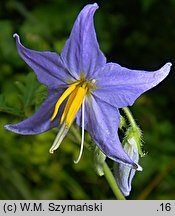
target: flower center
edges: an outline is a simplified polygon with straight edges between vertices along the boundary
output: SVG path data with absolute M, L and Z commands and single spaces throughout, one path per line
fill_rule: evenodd
M 61 105 L 64 101 L 67 97 L 68 98 L 61 117 L 60 124 L 62 125 L 49 151 L 52 153 L 58 148 L 68 131 L 77 113 L 81 106 L 82 106 L 82 132 L 81 147 L 78 159 L 73 162 L 78 163 L 81 157 L 83 151 L 84 139 L 84 108 L 85 110 L 84 99 L 85 95 L 90 93 L 90 90 L 92 90 L 96 88 L 94 85 L 96 82 L 95 78 L 90 81 L 86 81 L 82 75 L 81 79 L 71 84 L 69 88 L 66 89 L 57 102 L 52 116 L 50 120 L 52 122 L 55 118 Z
M 64 101 L 66 99 L 67 99 L 66 106 L 65 104 L 64 110 L 61 117 L 60 124 L 62 124 L 65 120 L 66 128 L 69 128 L 71 125 L 76 115 L 82 104 L 84 98 L 86 94 L 88 94 L 90 91 L 91 90 L 95 88 L 94 83 L 95 85 L 96 80 L 92 79 L 91 81 L 87 81 L 82 78 L 82 79 L 79 80 L 73 83 L 66 89 L 57 102 L 52 116 L 50 120 L 53 121 L 55 118 L 58 112 L 61 105 Z

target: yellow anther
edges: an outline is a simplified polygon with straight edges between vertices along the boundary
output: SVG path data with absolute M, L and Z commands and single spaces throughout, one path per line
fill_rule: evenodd
M 86 96 L 87 89 L 86 89 L 82 87 L 76 87 L 78 88 L 75 96 L 74 97 L 74 98 L 68 109 L 68 111 L 66 117 L 66 127 L 69 128 L 71 126 L 72 122 L 74 119 L 74 118 L 78 111 L 83 101 L 85 94 Z
M 65 90 L 65 91 L 61 96 L 57 102 L 55 106 L 55 108 L 52 116 L 50 120 L 53 121 L 57 114 L 60 106 L 63 102 L 74 90 L 79 83 L 80 82 L 75 82 L 77 83 L 73 83 L 70 87 Z
M 85 81 L 82 86 L 82 88 L 86 89 L 85 88 L 87 87 L 87 83 Z
M 63 113 L 61 117 L 60 124 L 62 124 L 65 119 L 66 116 L 70 107 L 71 103 L 72 103 L 77 92 L 78 88 L 75 88 L 77 89 L 73 89 L 75 90 L 70 94 L 65 107 Z
M 68 131 L 75 117 L 81 106 L 82 106 L 82 130 L 81 147 L 78 159 L 73 162 L 78 163 L 81 157 L 83 151 L 84 137 L 84 129 L 85 109 L 85 99 L 86 93 L 88 97 L 90 91 L 95 89 L 96 88 L 94 85 L 96 81 L 95 79 L 89 80 L 91 81 L 86 81 L 83 73 L 81 73 L 80 76 L 80 80 L 73 83 L 68 81 L 70 83 L 71 83 L 70 87 L 66 89 L 59 99 L 55 105 L 54 111 L 51 117 L 50 121 L 53 121 L 57 115 L 57 114 L 62 103 L 67 99 L 67 101 L 62 114 L 60 121 L 61 127 L 59 132 L 51 148 L 50 149 L 50 153 L 52 153 L 58 148 Z

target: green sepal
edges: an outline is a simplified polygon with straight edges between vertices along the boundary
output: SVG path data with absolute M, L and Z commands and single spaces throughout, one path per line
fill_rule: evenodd
M 134 138 L 136 142 L 138 150 L 140 156 L 143 157 L 144 155 L 143 151 L 142 153 L 142 147 L 141 149 L 142 145 L 142 138 L 141 140 L 142 135 L 141 131 L 139 127 L 135 125 L 134 127 L 130 126 L 127 130 L 125 134 L 125 136 L 122 143 L 126 143 L 129 139 Z
M 119 128 L 122 132 L 124 127 L 125 129 L 127 126 L 127 124 L 125 119 L 121 114 L 120 117 L 120 123 Z
M 128 141 L 125 139 L 129 139 L 134 138 L 136 142 L 138 149 L 139 154 L 142 158 L 145 154 L 142 151 L 142 134 L 141 130 L 137 124 L 136 123 L 135 119 L 134 119 L 132 114 L 128 107 L 123 107 L 125 108 L 122 108 L 129 123 L 128 129 L 126 130 L 125 137 L 123 141 L 123 142 L 126 141 L 124 142 Z

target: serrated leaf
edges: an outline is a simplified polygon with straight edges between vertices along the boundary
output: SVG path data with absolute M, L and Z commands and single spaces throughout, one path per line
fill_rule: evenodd
M 38 107 L 43 101 L 46 97 L 48 92 L 48 90 L 46 86 L 44 85 L 40 85 L 37 89 L 35 93 L 34 102 L 37 110 Z
M 36 77 L 34 73 L 30 73 L 20 82 L 16 82 L 16 86 L 18 90 L 19 93 L 18 96 L 24 108 L 24 110 L 28 107 L 34 105 L 34 100 L 37 88 L 38 89 L 40 85 L 40 84 L 36 79 Z
M 9 107 L 8 104 L 7 106 L 3 95 L 0 95 L 0 112 L 8 113 L 14 115 L 18 116 L 22 116 L 22 112 L 17 108 L 13 107 Z

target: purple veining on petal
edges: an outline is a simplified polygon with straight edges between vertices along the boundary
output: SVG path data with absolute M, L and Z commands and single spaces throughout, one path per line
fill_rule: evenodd
M 131 160 L 124 150 L 119 139 L 118 134 L 118 129 L 120 122 L 119 117 L 120 119 L 120 116 L 118 110 L 106 103 L 97 98 L 91 97 L 91 103 L 89 103 L 86 99 L 85 108 L 85 129 L 88 131 L 95 143 L 101 150 L 106 156 L 117 162 L 126 163 L 133 165 L 136 169 L 137 165 Z M 81 126 L 81 117 L 80 112 L 76 120 L 77 124 Z
M 39 52 L 26 48 L 20 43 L 20 39 L 18 35 L 14 34 L 16 41 L 18 52 L 23 59 L 35 72 L 39 81 L 48 86 L 49 92 L 47 99 L 43 103 L 35 114 L 27 119 L 17 124 L 11 125 L 6 125 L 5 128 L 16 133 L 25 134 L 36 134 L 44 132 L 58 125 L 62 109 L 58 111 L 57 118 L 53 121 L 49 121 L 53 112 L 55 104 L 63 92 L 70 84 L 67 80 L 75 81 L 80 79 L 80 73 L 84 73 L 84 78 L 88 81 L 94 78 L 96 87 L 88 92 L 89 95 L 85 97 L 85 128 L 89 133 L 96 144 L 108 157 L 119 163 L 128 163 L 137 169 L 137 166 L 124 150 L 120 142 L 118 135 L 118 129 L 120 116 L 118 109 L 127 106 L 132 105 L 141 94 L 160 83 L 168 74 L 172 63 L 166 63 L 163 67 L 156 71 L 152 72 L 128 69 L 114 63 L 106 63 L 106 59 L 100 49 L 97 40 L 93 21 L 93 17 L 98 6 L 96 3 L 87 5 L 81 11 L 76 20 L 69 38 L 66 43 L 59 58 L 58 54 L 51 52 Z M 80 121 L 80 116 L 81 110 L 79 110 L 76 119 L 77 124 L 81 126 Z
M 93 73 L 101 67 L 105 65 L 106 61 L 106 59 L 99 47 L 94 27 L 93 17 L 94 13 L 98 7 L 98 6 L 95 2 L 94 4 L 88 5 L 84 7 L 78 16 L 75 22 L 71 33 L 69 38 L 66 43 L 62 51 L 61 56 L 70 71 L 74 71 L 77 75 L 76 77 L 77 79 L 82 71 L 83 71 L 87 79 L 91 79 L 93 77 Z
M 50 121 L 51 116 L 52 116 L 55 105 L 56 102 L 63 92 L 63 90 L 59 91 L 49 90 L 48 95 L 44 102 L 41 105 L 35 114 L 34 114 L 30 117 L 16 124 L 9 124 L 4 126 L 5 128 L 6 129 L 16 133 L 26 135 L 30 135 L 39 134 L 44 132 L 54 127 L 60 126 L 59 125 L 60 119 L 62 111 L 62 109 L 60 109 L 60 111 L 54 121 Z
M 42 83 L 46 85 L 50 88 L 55 89 L 59 88 L 60 86 L 64 86 L 67 84 L 66 80 L 74 80 L 74 78 L 66 69 L 62 61 L 57 53 L 45 51 L 46 52 L 40 52 L 26 48 L 22 45 L 20 41 L 20 37 L 16 34 L 13 35 L 16 39 L 16 43 L 18 51 L 19 54 L 28 65 L 33 69 L 37 76 L 38 80 Z
M 97 90 L 93 91 L 93 95 L 110 104 L 117 108 L 123 108 L 121 107 L 131 106 L 138 97 L 146 91 L 154 87 L 160 83 L 169 74 L 171 67 L 172 63 L 167 63 L 157 71 L 150 71 L 134 70 L 128 69 L 117 64 L 113 63 L 108 63 L 96 73 L 95 79 L 97 80 Z

